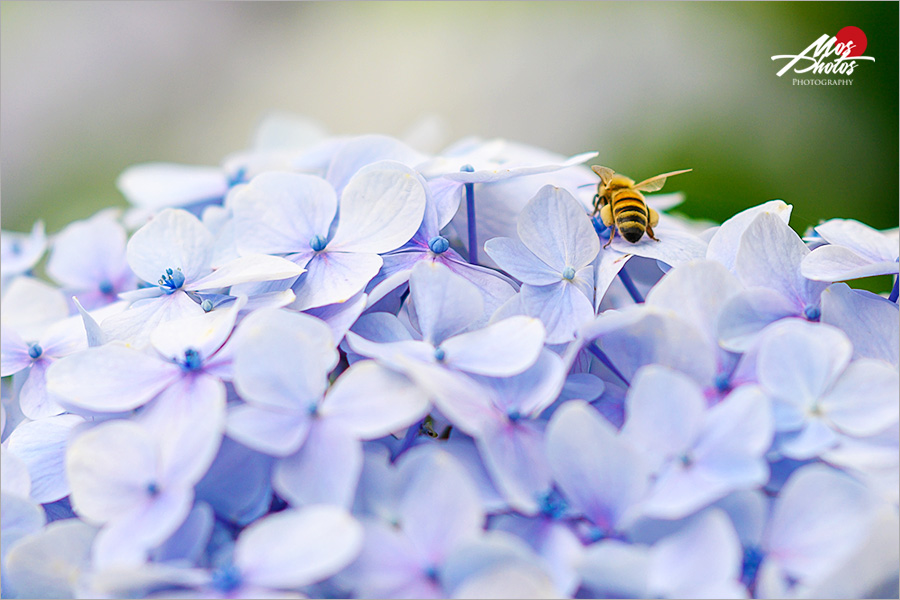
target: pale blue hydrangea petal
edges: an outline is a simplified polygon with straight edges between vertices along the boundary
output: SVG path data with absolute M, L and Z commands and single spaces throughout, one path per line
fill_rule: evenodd
M 562 273 L 567 267 L 580 268 L 593 261 L 600 249 L 600 244 L 589 219 L 584 210 L 567 190 L 546 185 L 532 198 L 519 214 L 517 231 L 522 243 L 536 256 L 554 270 Z
M 11 547 L 6 560 L 7 572 L 11 586 L 15 591 L 16 597 L 27 598 L 76 598 L 90 569 L 91 559 L 91 545 L 96 534 L 96 529 L 76 519 L 70 519 L 52 523 L 39 532 L 20 541 Z
M 558 596 L 551 579 L 540 559 L 520 538 L 502 531 L 491 530 L 479 538 L 464 543 L 449 557 L 441 574 L 444 587 L 455 598 L 553 598 Z
M 776 216 L 785 223 L 788 223 L 793 206 L 787 204 L 780 200 L 773 200 L 763 204 L 743 211 L 726 220 L 716 231 L 710 240 L 706 253 L 706 258 L 718 261 L 730 270 L 734 271 L 736 257 L 744 234 L 747 229 L 757 216 L 764 213 L 768 213 Z
M 425 159 L 423 155 L 399 140 L 388 136 L 377 134 L 369 134 L 351 138 L 342 143 L 333 156 L 327 170 L 326 179 L 340 194 L 357 173 L 367 166 L 380 161 L 391 161 L 410 167 L 417 165 Z
M 741 598 L 745 596 L 745 591 L 738 581 L 741 563 L 741 545 L 727 516 L 720 510 L 714 509 L 705 512 L 683 529 L 655 544 L 650 551 L 650 563 L 648 585 L 649 594 L 675 598 L 715 598 L 720 597 Z
M 363 454 L 360 442 L 339 423 L 323 418 L 315 421 L 310 428 L 305 442 L 298 452 L 277 462 L 272 475 L 273 487 L 292 507 L 323 503 L 346 507 L 351 507 L 362 466 Z
M 421 261 L 413 269 L 410 278 L 410 293 L 415 311 L 415 319 L 423 340 L 436 346 L 441 344 L 448 338 L 464 330 L 483 315 L 484 307 L 482 297 L 475 285 L 452 272 L 445 266 L 437 262 Z
M 150 210 L 157 210 L 169 207 L 184 206 L 223 197 L 228 189 L 227 176 L 217 167 L 198 166 L 159 162 L 136 164 L 121 173 L 116 182 L 117 187 L 131 204 Z
M 70 445 L 66 457 L 66 469 L 71 491 L 72 506 L 81 517 L 90 523 L 100 525 L 127 515 L 137 507 L 150 502 L 152 496 L 147 486 L 161 484 L 156 442 L 144 428 L 130 421 L 117 420 L 99 425 L 76 438 Z
M 804 582 L 812 582 L 824 576 L 855 550 L 864 539 L 874 514 L 871 494 L 865 487 L 848 476 L 825 466 L 813 464 L 802 468 L 793 474 L 782 489 L 767 526 L 762 549 L 768 554 L 763 562 L 773 561 L 789 576 Z
M 648 582 L 651 560 L 650 549 L 646 546 L 630 544 L 613 539 L 601 541 L 588 547 L 585 552 L 583 563 L 578 567 L 584 586 L 599 597 L 644 598 L 649 596 Z
M 626 421 L 621 431 L 635 446 L 645 452 L 648 464 L 655 468 L 692 445 L 699 433 L 703 424 L 706 402 L 698 385 L 688 377 L 674 370 L 658 365 L 649 365 L 640 369 L 631 382 L 626 401 Z
M 897 391 L 900 386 L 900 377 L 896 371 L 882 361 L 870 359 L 860 359 L 851 363 L 835 383 L 820 400 L 820 406 L 827 417 L 839 430 L 855 436 L 871 435 L 883 430 L 886 424 L 896 421 L 900 415 L 900 405 L 897 401 Z
M 802 407 L 811 407 L 837 378 L 851 360 L 852 346 L 841 330 L 819 324 L 813 324 L 798 320 L 786 320 L 769 329 L 760 348 L 757 360 L 757 373 L 760 383 L 767 392 L 778 400 Z
M 481 431 L 476 441 L 483 460 L 493 480 L 512 508 L 524 514 L 536 514 L 539 508 L 538 499 L 540 494 L 548 490 L 551 484 L 550 468 L 544 452 L 544 436 L 540 428 L 527 421 L 512 423 L 496 420 Z
M 498 237 L 486 241 L 484 245 L 485 252 L 490 256 L 499 267 L 520 281 L 537 286 L 553 284 L 560 281 L 562 271 L 549 266 L 518 240 L 512 238 Z
M 311 240 L 318 235 L 326 239 L 337 210 L 337 197 L 333 188 L 324 179 L 304 174 L 272 172 L 260 174 L 233 195 L 232 202 L 235 217 L 235 242 L 240 253 L 287 254 L 309 249 Z
M 789 432 L 779 437 L 776 442 L 779 454 L 788 458 L 801 461 L 815 458 L 838 444 L 839 438 L 833 429 L 820 418 L 808 418 L 802 424 L 799 430 Z
M 888 260 L 895 261 L 898 255 L 898 230 L 879 231 L 858 221 L 850 219 L 831 219 L 815 226 L 815 231 L 830 244 L 844 246 L 874 260 Z
M 546 452 L 554 478 L 575 509 L 585 514 L 597 527 L 608 532 L 617 530 L 626 525 L 635 504 L 646 492 L 650 471 L 642 455 L 626 438 L 617 436 L 615 429 L 588 404 L 573 399 L 561 406 L 552 416 L 546 432 Z
M 512 178 L 553 172 L 583 163 L 597 156 L 598 152 L 585 152 L 571 157 L 556 164 L 525 166 L 508 166 L 502 163 L 475 165 L 475 171 L 463 171 L 459 168 L 468 163 L 464 161 L 473 157 L 463 155 L 443 166 L 444 173 L 440 177 L 456 182 L 465 183 L 486 183 L 497 182 Z M 454 167 L 457 163 L 459 167 Z
M 442 446 L 443 450 L 452 455 L 457 461 L 461 463 L 477 488 L 481 501 L 482 509 L 489 514 L 497 514 L 508 510 L 508 504 L 497 489 L 488 472 L 473 439 L 467 436 L 454 436 Z
M 0 563 L 2 567 L 0 574 L 2 585 L 2 592 L 5 597 L 12 595 L 7 587 L 6 572 L 7 563 L 6 556 L 9 549 L 16 541 L 39 531 L 45 523 L 46 516 L 40 505 L 26 497 L 10 494 L 5 491 L 0 496 Z
M 439 346 L 445 351 L 445 363 L 449 366 L 471 373 L 496 376 L 507 376 L 520 373 L 533 364 L 537 359 L 543 346 L 544 336 L 544 329 L 539 320 L 521 316 L 516 316 L 496 322 L 484 328 L 457 335 L 447 340 Z
M 873 261 L 871 257 L 863 256 L 844 246 L 832 245 L 826 245 L 815 249 L 804 259 L 801 265 L 801 273 L 809 279 L 828 282 L 849 280 L 880 275 L 898 274 L 898 262 L 894 259 L 881 260 Z
M 82 318 L 86 336 L 88 347 L 95 347 L 105 344 L 108 340 L 106 335 L 101 328 L 98 322 L 82 305 L 76 298 L 72 300 Z
M 651 290 L 646 297 L 647 304 L 664 308 L 677 312 L 680 317 L 694 325 L 697 329 L 705 334 L 709 342 L 715 343 L 719 340 L 716 325 L 723 308 L 729 300 L 739 293 L 742 287 L 738 279 L 720 263 L 708 260 L 700 260 L 672 268 Z
M 519 295 L 520 308 L 526 315 L 538 318 L 547 330 L 547 344 L 557 344 L 571 341 L 579 328 L 590 322 L 594 315 L 592 302 L 574 285 L 567 281 L 561 280 L 555 284 L 542 286 L 523 285 Z
M 185 350 L 194 349 L 204 362 L 220 349 L 231 334 L 236 320 L 238 311 L 244 303 L 244 297 L 227 307 L 192 317 L 162 322 L 151 334 L 151 343 L 160 355 L 171 361 L 184 360 Z
M 34 224 L 30 233 L 26 234 L 17 232 L 3 231 L 0 235 L 0 279 L 3 289 L 15 277 L 25 273 L 35 266 L 43 255 L 47 247 L 47 241 L 43 220 L 38 220 Z
M 105 318 L 100 322 L 101 328 L 106 335 L 108 339 L 126 342 L 135 348 L 142 348 L 150 344 L 150 336 L 153 331 L 160 323 L 200 315 L 204 312 L 200 305 L 189 297 L 183 290 L 177 290 L 173 293 L 137 301 L 126 309 L 115 313 Z
M 14 376 L 15 385 L 20 385 L 19 396 L 19 405 L 23 414 L 30 419 L 42 419 L 58 415 L 65 410 L 53 395 L 48 390 L 46 386 L 46 370 L 53 363 L 46 359 L 42 358 L 33 362 L 31 367 L 26 371 L 21 371 Z
M 404 458 L 404 463 L 401 467 L 408 481 L 400 507 L 402 529 L 409 534 L 418 552 L 427 564 L 440 564 L 455 546 L 480 533 L 485 518 L 477 489 L 465 470 L 457 460 L 443 451 L 431 450 L 418 453 L 414 456 Z
M 393 314 L 382 312 L 370 312 L 361 316 L 352 327 L 352 332 L 366 340 L 382 343 L 398 341 L 413 341 L 412 335 L 407 327 Z
M 222 265 L 209 274 L 193 282 L 192 289 L 197 290 L 212 290 L 231 286 L 236 284 L 261 281 L 272 281 L 292 278 L 300 275 L 304 270 L 295 263 L 280 257 L 260 254 L 249 254 L 234 259 Z
M 310 584 L 335 574 L 351 562 L 359 554 L 363 541 L 363 528 L 345 509 L 334 506 L 319 505 L 279 513 L 260 519 L 241 533 L 235 546 L 234 561 L 244 579 L 248 584 L 271 588 L 290 589 Z
M 521 416 L 537 416 L 559 396 L 566 376 L 564 364 L 561 358 L 550 350 L 543 349 L 534 365 L 519 374 L 506 377 L 477 377 L 476 379 L 493 391 L 493 403 L 502 411 L 514 411 Z M 602 388 L 602 383 L 594 377 L 594 384 L 599 383 Z
M 467 280 L 475 285 L 482 295 L 484 310 L 481 317 L 473 323 L 471 327 L 480 327 L 486 325 L 490 318 L 499 307 L 516 293 L 516 289 L 512 280 L 492 269 L 445 258 L 450 252 L 446 252 L 435 259 L 436 262 L 443 262 L 451 271 Z
M 5 377 L 14 374 L 31 366 L 34 360 L 29 354 L 30 345 L 24 340 L 10 327 L 3 327 L 0 331 L 0 376 Z
M 333 384 L 321 408 L 322 417 L 339 422 L 342 426 L 360 439 L 375 439 L 403 429 L 425 416 L 430 406 L 427 396 L 414 384 L 404 376 L 389 370 L 372 361 L 362 361 L 354 364 Z
M 341 196 L 337 229 L 328 245 L 329 250 L 336 251 L 379 254 L 399 248 L 415 234 L 422 222 L 426 203 L 425 187 L 413 170 L 396 163 L 387 162 L 373 164 L 359 171 L 348 183 Z
M 167 269 L 180 269 L 185 279 L 185 283 L 190 283 L 209 272 L 214 240 L 212 233 L 195 217 L 186 211 L 178 209 L 165 209 L 133 234 L 126 247 L 126 254 L 128 262 L 135 274 L 144 281 L 155 284 Z
M 161 476 L 171 485 L 193 486 L 201 478 L 215 458 L 225 430 L 225 386 L 219 379 L 204 373 L 199 373 L 192 376 L 181 378 L 162 392 L 137 418 L 157 439 Z
M 900 363 L 900 346 L 897 342 L 900 337 L 900 312 L 897 304 L 869 292 L 851 289 L 845 284 L 834 284 L 823 291 L 821 298 L 822 309 L 821 322 L 840 328 L 846 334 L 853 344 L 854 358 L 864 357 L 881 359 L 893 364 L 896 369 Z
M 56 501 L 69 495 L 69 486 L 65 474 L 65 454 L 67 442 L 73 429 L 86 421 L 77 415 L 60 415 L 35 421 L 22 423 L 12 432 L 6 443 L 10 451 L 27 465 L 31 482 L 31 498 L 42 504 Z
M 365 523 L 365 532 L 363 548 L 357 561 L 353 564 L 351 573 L 354 590 L 359 597 L 384 598 L 438 598 L 442 596 L 440 584 L 426 575 L 427 564 L 417 553 L 408 536 L 401 530 L 379 522 L 370 521 Z
M 52 251 L 46 267 L 47 274 L 57 282 L 76 291 L 95 291 L 105 282 L 114 291 L 123 291 L 129 279 L 133 278 L 125 258 L 126 232 L 113 216 L 106 212 L 100 212 L 91 218 L 70 224 L 55 237 Z
M 110 343 L 103 346 L 92 348 L 60 359 L 52 364 L 47 373 L 47 386 L 50 393 L 59 397 L 67 406 L 99 412 L 118 412 L 131 410 L 148 402 L 181 376 L 181 369 L 177 365 L 166 362 L 120 343 Z
M 653 229 L 659 241 L 652 240 L 646 235 L 635 243 L 628 242 L 618 235 L 613 238 L 610 248 L 615 251 L 625 254 L 657 260 L 668 265 L 675 266 L 692 261 L 702 259 L 706 256 L 707 246 L 703 240 L 695 235 L 675 229 L 662 227 Z
M 350 331 L 346 337 L 350 350 L 362 356 L 375 359 L 388 367 L 410 375 L 410 369 L 417 368 L 423 363 L 427 364 L 435 362 L 435 348 L 426 342 L 415 340 L 405 340 L 381 343 L 368 340 Z
M 31 494 L 31 479 L 27 463 L 13 452 L 8 449 L 8 445 L 4 444 L 0 449 L 0 460 L 2 460 L 2 468 L 0 468 L 0 480 L 3 493 L 12 496 L 16 496 L 24 498 L 29 498 Z
M 752 345 L 761 331 L 769 325 L 781 319 L 797 315 L 797 307 L 781 294 L 771 289 L 763 287 L 753 287 L 742 291 L 731 297 L 724 305 L 717 323 L 718 338 L 723 348 L 733 352 L 746 352 Z
M 93 548 L 93 564 L 95 568 L 101 568 L 138 565 L 145 561 L 150 550 L 163 542 L 178 529 L 190 512 L 193 500 L 193 490 L 175 488 L 163 490 L 147 502 L 135 506 L 133 510 L 109 522 L 98 532 Z
M 291 410 L 306 409 L 311 402 L 317 402 L 327 387 L 327 375 L 337 364 L 338 356 L 330 330 L 325 323 L 313 317 L 280 309 L 269 309 L 256 312 L 244 319 L 236 330 L 233 341 L 234 353 L 235 386 L 242 398 L 257 404 Z
M 456 426 L 469 435 L 477 436 L 496 416 L 496 409 L 482 387 L 470 378 L 462 373 L 431 364 L 413 362 L 408 359 L 401 365 L 406 366 L 404 371 L 422 389 L 427 391 L 440 411 Z
M 69 312 L 66 300 L 61 291 L 40 280 L 30 277 L 18 277 L 3 292 L 3 301 L 0 307 L 0 325 L 4 328 L 11 328 L 26 341 L 37 341 L 58 321 L 68 316 Z
M 796 233 L 783 221 L 775 215 L 768 213 L 762 213 L 751 222 L 741 239 L 741 243 L 735 259 L 735 269 L 738 276 L 745 286 L 769 287 L 797 305 L 797 312 L 802 311 L 806 305 L 817 304 L 819 295 L 827 284 L 820 282 L 815 282 L 803 277 L 800 271 L 800 265 L 810 251 Z
M 382 259 L 376 254 L 326 251 L 315 255 L 306 265 L 307 271 L 300 276 L 293 287 L 297 299 L 288 306 L 299 311 L 331 304 L 346 302 L 365 288 L 366 284 L 378 273 L 383 263 Z

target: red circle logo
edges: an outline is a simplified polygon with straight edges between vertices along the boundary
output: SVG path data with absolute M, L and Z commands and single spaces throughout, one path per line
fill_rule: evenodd
M 854 26 L 845 26 L 835 35 L 837 44 L 843 44 L 845 49 L 850 43 L 850 57 L 863 55 L 867 45 L 867 38 L 863 31 L 859 28 Z

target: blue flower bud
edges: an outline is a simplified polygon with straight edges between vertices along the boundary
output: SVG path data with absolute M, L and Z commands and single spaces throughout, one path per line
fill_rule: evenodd
M 201 303 L 200 305 L 204 312 L 210 312 L 213 308 L 213 303 L 208 299 L 204 299 Z
M 566 280 L 571 281 L 574 279 L 576 272 L 574 268 L 568 265 L 563 271 L 562 278 Z
M 202 366 L 202 360 L 199 353 L 196 349 L 190 348 L 184 351 L 184 359 L 179 363 L 184 371 L 198 371 Z
M 445 352 L 442 348 L 438 347 L 436 347 L 434 351 L 434 357 L 438 362 L 442 362 L 445 358 Z
M 818 321 L 821 315 L 819 307 L 812 305 L 807 305 L 804 309 L 804 315 L 808 321 Z
M 442 236 L 435 236 L 429 240 L 428 244 L 431 251 L 436 254 L 441 254 L 445 252 L 449 249 L 450 245 L 449 241 Z
M 463 165 L 460 169 L 461 172 L 474 172 L 475 170 L 473 166 L 469 164 L 465 164 L 467 165 Z
M 242 577 L 239 569 L 232 564 L 228 564 L 219 567 L 212 572 L 211 577 L 211 585 L 217 590 L 226 594 L 233 591 L 241 586 L 242 582 Z
M 323 236 L 319 235 L 315 235 L 309 242 L 310 247 L 313 251 L 318 252 L 324 249 L 327 244 L 327 240 Z
M 112 284 L 109 280 L 105 279 L 99 283 L 98 289 L 101 293 L 105 295 L 110 295 L 114 292 L 114 288 Z
M 28 353 L 31 358 L 35 360 L 39 358 L 43 353 L 43 349 L 39 344 L 35 343 L 28 348 Z

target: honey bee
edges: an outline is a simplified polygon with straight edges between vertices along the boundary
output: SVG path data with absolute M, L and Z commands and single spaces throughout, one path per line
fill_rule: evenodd
M 657 241 L 652 228 L 658 223 L 659 215 L 654 209 L 648 206 L 642 192 L 654 192 L 660 190 L 668 177 L 688 172 L 693 169 L 680 170 L 655 176 L 636 184 L 632 179 L 616 173 L 610 168 L 594 165 L 591 169 L 601 177 L 597 193 L 594 198 L 594 216 L 599 212 L 602 222 L 611 229 L 610 238 L 603 247 L 609 246 L 617 230 L 624 239 L 631 243 L 637 243 L 646 232 L 649 238 Z

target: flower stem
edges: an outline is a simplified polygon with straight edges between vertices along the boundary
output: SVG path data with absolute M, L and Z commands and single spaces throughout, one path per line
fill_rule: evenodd
M 596 343 L 592 343 L 588 346 L 588 350 L 605 366 L 624 383 L 630 387 L 630 383 L 615 366 L 604 352 L 598 347 Z
M 476 229 L 476 220 L 474 198 L 474 183 L 465 183 L 468 232 L 468 257 L 470 264 L 478 265 L 478 253 Z M 464 165 L 460 170 L 464 172 L 474 172 L 474 167 L 470 165 Z
M 624 265 L 623 268 L 618 272 L 618 276 L 635 303 L 643 303 L 644 299 L 626 270 Z

